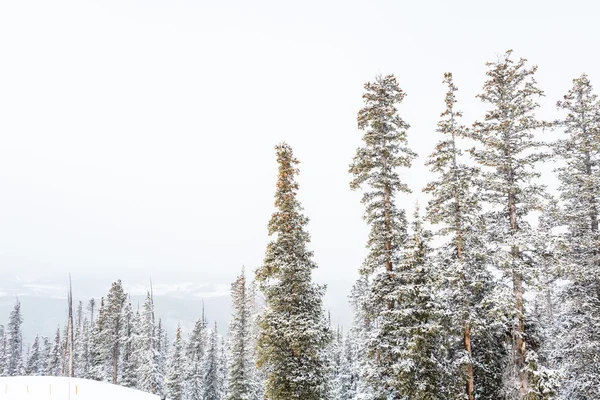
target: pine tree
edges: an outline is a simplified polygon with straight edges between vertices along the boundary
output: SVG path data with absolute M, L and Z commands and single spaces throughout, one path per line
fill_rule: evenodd
M 560 327 L 556 353 L 557 363 L 562 366 L 564 377 L 562 396 L 566 399 L 586 399 L 596 397 L 600 391 L 600 290 L 600 234 L 599 230 L 600 210 L 600 103 L 586 74 L 573 80 L 573 88 L 557 104 L 558 108 L 567 112 L 567 116 L 556 124 L 564 128 L 565 137 L 554 144 L 555 153 L 564 164 L 558 170 L 560 198 L 563 205 L 561 222 L 568 227 L 565 249 L 561 254 L 567 283 L 560 292 L 558 322 Z
M 86 315 L 83 319 L 81 329 L 81 333 L 78 340 L 76 342 L 76 347 L 75 351 L 77 363 L 76 373 L 76 377 L 87 379 L 90 379 L 90 369 L 91 365 L 90 358 L 90 346 L 91 338 L 90 334 L 91 330 L 90 323 Z
M 257 269 L 256 276 L 266 300 L 266 308 L 260 318 L 260 336 L 258 346 L 258 366 L 268 371 L 265 392 L 265 398 L 269 400 L 290 399 L 314 400 L 327 398 L 326 361 L 324 350 L 331 337 L 323 314 L 322 299 L 325 288 L 312 282 L 312 270 L 317 266 L 312 259 L 313 253 L 306 248 L 310 238 L 305 228 L 309 220 L 302 213 L 302 207 L 296 197 L 298 186 L 295 180 L 298 170 L 296 166 L 299 162 L 293 155 L 291 147 L 284 143 L 276 146 L 279 173 L 275 198 L 276 211 L 269 222 L 269 235 L 276 237 L 268 244 L 263 265 Z
M 528 252 L 532 251 L 534 232 L 525 218 L 531 211 L 539 209 L 545 190 L 537 181 L 540 174 L 533 169 L 537 163 L 548 156 L 538 150 L 542 144 L 534 140 L 534 131 L 547 124 L 536 119 L 534 111 L 540 106 L 535 99 L 543 95 L 534 78 L 537 67 L 525 68 L 525 58 L 515 62 L 510 58 L 512 51 L 508 50 L 497 62 L 487 63 L 489 80 L 485 82 L 482 93 L 476 97 L 491 106 L 483 121 L 476 122 L 470 136 L 481 144 L 481 148 L 473 149 L 471 153 L 476 161 L 485 168 L 483 173 L 486 204 L 491 210 L 488 214 L 487 227 L 492 246 L 491 252 L 496 264 L 513 284 L 513 313 L 515 322 L 512 331 L 512 343 L 514 382 L 508 382 L 520 398 L 535 398 L 530 395 L 529 384 L 532 375 L 526 361 L 528 352 L 525 334 L 525 313 L 524 298 L 525 284 L 535 270 L 535 266 L 531 264 Z
M 438 177 L 422 190 L 432 196 L 427 208 L 427 218 L 433 224 L 441 224 L 442 228 L 436 234 L 441 238 L 449 238 L 446 244 L 441 246 L 436 257 L 440 289 L 452 288 L 441 293 L 445 298 L 451 320 L 447 335 L 454 362 L 461 369 L 452 374 L 454 382 L 448 382 L 448 389 L 458 398 L 462 398 L 463 394 L 470 400 L 474 399 L 478 391 L 476 387 L 474 359 L 479 357 L 474 355 L 472 335 L 490 335 L 485 330 L 491 327 L 491 321 L 482 308 L 494 283 L 485 261 L 486 247 L 485 236 L 480 197 L 480 192 L 475 190 L 479 170 L 461 162 L 463 154 L 459 146 L 459 140 L 467 135 L 467 128 L 459 123 L 463 113 L 456 109 L 456 87 L 451 73 L 445 73 L 443 82 L 448 85 L 445 101 L 446 107 L 438 124 L 437 132 L 443 135 L 426 163 Z M 464 377 L 463 382 L 456 381 L 456 377 Z M 486 368 L 480 368 L 482 374 Z
M 48 375 L 48 361 L 50 358 L 51 353 L 52 349 L 52 345 L 48 337 L 44 336 L 43 335 L 42 339 L 41 364 L 41 370 L 40 375 Z
M 355 355 L 356 351 L 356 345 L 354 342 L 354 338 L 350 332 L 343 339 L 343 343 L 340 362 L 340 366 L 337 380 L 335 385 L 336 391 L 336 395 L 333 399 L 340 400 L 352 400 L 356 399 L 357 393 L 357 388 L 358 374 L 353 371 L 356 363 Z
M 23 344 L 21 327 L 23 320 L 20 303 L 17 298 L 16 303 L 11 313 L 5 334 L 6 339 L 5 370 L 5 376 L 15 376 L 22 375 L 24 371 L 23 360 Z
M 54 341 L 52 345 L 46 361 L 46 371 L 45 375 L 50 376 L 60 376 L 62 371 L 62 350 L 62 344 L 60 330 L 59 326 L 56 331 L 55 337 Z
M 138 388 L 149 393 L 161 393 L 162 385 L 159 368 L 158 340 L 154 314 L 154 306 L 152 297 L 148 291 L 142 310 L 140 318 L 139 337 L 139 346 L 136 350 L 136 356 L 139 362 L 138 373 Z
M 106 382 L 110 382 L 112 374 L 108 367 L 110 357 L 111 345 L 106 339 L 106 337 L 109 331 L 109 316 L 106 309 L 104 297 L 102 297 L 91 337 L 90 350 L 90 379 Z
M 250 342 L 249 346 L 251 350 L 251 359 L 252 361 L 250 365 L 251 380 L 253 383 L 252 392 L 250 398 L 254 400 L 260 400 L 264 399 L 264 386 L 266 379 L 266 371 L 257 368 L 258 350 L 258 342 L 260 335 L 259 317 L 262 313 L 264 309 L 264 304 L 258 293 L 257 284 L 253 279 L 249 286 L 248 293 L 248 300 L 250 304 L 250 313 L 249 336 Z
M 363 311 L 368 311 L 369 320 L 378 323 L 368 325 L 368 330 L 372 330 L 371 334 L 385 341 L 387 335 L 394 336 L 394 331 L 385 332 L 380 328 L 388 323 L 384 322 L 397 305 L 392 293 L 396 278 L 395 271 L 400 261 L 402 248 L 407 238 L 407 223 L 404 210 L 398 209 L 395 204 L 396 193 L 410 193 L 408 186 L 402 182 L 397 170 L 400 167 L 408 168 L 417 155 L 407 147 L 407 132 L 409 125 L 398 114 L 397 106 L 401 103 L 405 96 L 394 75 L 377 76 L 375 82 L 369 82 L 364 86 L 366 91 L 363 97 L 365 105 L 358 113 L 358 128 L 364 131 L 363 140 L 365 145 L 358 149 L 349 170 L 354 177 L 349 185 L 354 190 L 364 187 L 365 191 L 361 202 L 366 206 L 364 218 L 370 227 L 370 231 L 367 246 L 369 252 L 360 272 L 367 277 L 365 282 L 369 287 L 369 291 L 361 302 Z M 363 379 L 371 385 L 373 390 L 370 395 L 380 398 L 397 398 L 396 372 L 389 368 L 401 361 L 394 349 L 378 346 L 377 341 L 371 341 L 367 351 L 367 368 L 363 368 Z
M 382 312 L 378 320 L 378 326 L 368 344 L 369 351 L 379 359 L 371 374 L 372 379 L 385 379 L 384 384 L 388 392 L 377 398 L 428 400 L 443 398 L 441 372 L 438 368 L 440 357 L 436 350 L 438 344 L 436 340 L 441 331 L 441 312 L 434 300 L 433 279 L 429 261 L 431 249 L 429 244 L 431 235 L 424 227 L 417 207 L 412 224 L 412 233 L 407 239 L 401 260 L 386 283 L 388 287 L 383 298 L 374 297 L 373 302 L 378 303 L 394 300 L 394 307 Z
M 242 274 L 232 283 L 231 288 L 232 305 L 234 310 L 229 329 L 229 359 L 230 365 L 229 369 L 228 384 L 229 391 L 228 400 L 248 400 L 252 399 L 254 379 L 252 372 L 253 367 L 250 331 L 252 306 L 251 299 L 248 295 L 248 290 L 244 271 L 242 269 Z
M 73 345 L 74 349 L 73 353 L 73 367 L 75 376 L 78 377 L 82 376 L 82 372 L 78 369 L 84 368 L 84 364 L 82 352 L 82 341 L 83 339 L 82 334 L 84 320 L 83 311 L 83 303 L 79 300 L 75 315 Z
M 123 308 L 123 313 L 122 318 L 123 324 L 123 328 L 121 332 L 122 355 L 122 366 L 120 382 L 122 386 L 133 388 L 137 387 L 137 368 L 138 368 L 135 357 L 134 339 L 135 333 L 135 319 L 131 303 L 129 299 Z
M 169 351 L 168 334 L 167 330 L 163 328 L 162 318 L 159 318 L 158 321 L 156 333 L 157 339 L 157 356 L 159 380 L 160 384 L 159 389 L 159 393 L 164 393 L 165 389 L 164 384 L 167 371 L 167 367 Z
M 0 325 L 0 376 L 6 376 L 6 337 L 5 330 L 3 325 Z
M 228 383 L 229 369 L 228 346 L 225 340 L 221 335 L 220 340 L 218 360 L 218 382 L 220 394 L 220 399 L 227 399 L 229 396 L 229 387 Z
M 205 359 L 203 363 L 204 367 L 202 400 L 221 400 L 221 395 L 218 366 L 218 336 L 216 322 L 212 331 L 211 329 L 207 350 L 205 354 Z
M 31 376 L 38 376 L 42 375 L 44 371 L 42 355 L 43 355 L 43 349 L 40 349 L 40 340 L 39 335 L 36 334 L 34 341 L 31 347 L 31 351 L 27 360 L 27 365 L 25 369 L 25 374 Z
M 104 341 L 104 347 L 108 350 L 105 362 L 107 363 L 106 367 L 109 372 L 109 379 L 113 384 L 117 384 L 120 373 L 120 366 L 123 330 L 123 310 L 126 300 L 126 296 L 123 290 L 122 283 L 118 280 L 112 284 L 106 299 L 106 304 L 105 315 L 106 317 L 102 340 Z
M 203 365 L 206 346 L 206 322 L 203 311 L 201 318 L 197 320 L 190 336 L 186 350 L 187 367 L 186 368 L 186 380 L 188 384 L 186 386 L 186 398 L 193 400 L 201 400 L 203 393 Z
M 174 400 L 182 400 L 184 395 L 185 375 L 185 362 L 186 364 L 184 349 L 184 344 L 181 332 L 181 326 L 178 325 L 175 338 L 173 344 L 168 366 L 166 390 L 168 398 Z

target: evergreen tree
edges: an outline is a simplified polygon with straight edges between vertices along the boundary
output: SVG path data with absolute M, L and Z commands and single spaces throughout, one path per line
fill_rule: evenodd
M 116 384 L 120 375 L 120 367 L 121 353 L 123 338 L 123 310 L 126 300 L 126 296 L 123 290 L 122 283 L 118 280 L 112 284 L 106 299 L 105 320 L 105 324 L 102 337 L 104 343 L 103 347 L 107 350 L 107 356 L 105 360 L 109 378 L 112 383 Z
M 444 73 L 444 82 L 449 86 L 445 99 L 445 109 L 438 124 L 437 132 L 443 135 L 426 163 L 438 177 L 422 190 L 432 196 L 427 208 L 427 219 L 434 224 L 441 224 L 442 228 L 436 234 L 441 238 L 449 238 L 446 244 L 440 247 L 437 255 L 438 283 L 450 314 L 450 325 L 446 333 L 449 349 L 453 356 L 453 364 L 459 367 L 459 371 L 452 371 L 451 380 L 446 384 L 453 397 L 473 400 L 481 390 L 477 391 L 475 378 L 476 372 L 485 373 L 486 368 L 476 368 L 474 360 L 479 359 L 478 349 L 473 349 L 472 335 L 491 335 L 486 330 L 492 326 L 488 313 L 485 312 L 486 298 L 494 284 L 492 275 L 487 268 L 485 257 L 486 251 L 485 236 L 480 197 L 480 191 L 475 191 L 479 170 L 461 162 L 462 152 L 459 146 L 459 140 L 467 135 L 467 129 L 459 123 L 463 113 L 456 109 L 456 87 L 451 73 Z M 455 379 L 463 376 L 462 382 Z M 453 370 L 452 363 L 448 365 Z
M 508 50 L 497 62 L 487 63 L 489 80 L 485 82 L 482 93 L 477 96 L 481 101 L 491 105 L 483 121 L 475 123 L 470 136 L 481 144 L 481 148 L 473 149 L 471 153 L 476 161 L 485 168 L 482 180 L 486 203 L 489 207 L 487 227 L 492 247 L 491 254 L 497 267 L 501 269 L 512 283 L 513 291 L 513 314 L 515 322 L 512 331 L 512 344 L 514 380 L 507 383 L 507 389 L 514 388 L 517 397 L 524 399 L 537 398 L 528 390 L 532 374 L 527 362 L 528 349 L 526 344 L 524 295 L 525 285 L 535 271 L 528 252 L 532 251 L 535 233 L 526 220 L 527 215 L 532 211 L 540 208 L 545 189 L 538 183 L 539 173 L 534 170 L 535 165 L 548 156 L 538 150 L 542 144 L 534 140 L 534 131 L 546 124 L 536 119 L 534 111 L 540 106 L 535 99 L 543 95 L 534 78 L 537 67 L 525 68 L 525 58 L 515 62 L 510 58 L 512 51 Z
M 397 278 L 395 271 L 400 261 L 402 248 L 407 238 L 407 224 L 404 210 L 398 209 L 395 204 L 396 193 L 410 193 L 408 186 L 402 182 L 397 170 L 400 167 L 410 167 L 412 161 L 417 155 L 407 147 L 407 130 L 410 126 L 398 114 L 397 106 L 401 103 L 405 96 L 394 75 L 377 76 L 375 82 L 368 82 L 364 87 L 366 91 L 363 95 L 365 106 L 358 112 L 358 128 L 364 131 L 363 140 L 365 145 L 357 150 L 349 171 L 354 176 L 350 185 L 353 190 L 364 187 L 365 191 L 362 201 L 366 208 L 364 218 L 371 228 L 366 247 L 370 250 L 360 272 L 366 276 L 369 287 L 367 298 L 362 301 L 368 303 L 369 320 L 378 322 L 369 326 L 372 335 L 380 340 L 370 340 L 367 351 L 367 368 L 363 368 L 364 378 L 372 387 L 375 398 L 387 398 L 394 399 L 398 397 L 397 374 L 394 369 L 401 362 L 395 349 L 384 345 L 387 340 L 396 334 L 389 318 L 398 304 L 393 296 L 393 292 Z
M 42 343 L 43 343 L 42 347 L 41 356 L 41 370 L 40 375 L 48 375 L 48 361 L 50 358 L 51 353 L 52 349 L 52 345 L 48 337 L 44 336 L 42 338 Z
M 149 393 L 161 393 L 162 385 L 159 368 L 158 340 L 154 314 L 154 306 L 152 297 L 148 291 L 142 310 L 140 317 L 139 337 L 136 356 L 139 362 L 138 371 L 138 388 Z
M 377 329 L 369 342 L 369 351 L 379 357 L 378 362 L 371 374 L 373 378 L 387 379 L 384 384 L 388 389 L 387 393 L 377 398 L 431 400 L 446 397 L 443 391 L 442 380 L 443 371 L 437 367 L 442 363 L 440 355 L 436 350 L 438 346 L 437 338 L 441 332 L 441 312 L 434 300 L 433 279 L 429 261 L 431 249 L 429 245 L 431 234 L 423 228 L 423 221 L 416 209 L 412 226 L 412 233 L 407 239 L 401 260 L 387 283 L 390 288 L 383 298 L 373 297 L 376 304 L 390 299 L 394 299 L 394 307 L 380 314 Z M 393 357 L 387 356 L 388 349 L 393 349 Z
M 326 377 L 326 361 L 324 350 L 331 337 L 323 314 L 322 299 L 325 288 L 312 282 L 312 270 L 317 267 L 312 259 L 313 253 L 306 248 L 310 238 L 305 228 L 309 220 L 302 213 L 302 207 L 296 197 L 298 186 L 295 180 L 298 160 L 294 158 L 291 147 L 284 143 L 276 146 L 279 172 L 275 202 L 277 208 L 268 225 L 270 235 L 276 237 L 268 244 L 263 265 L 256 270 L 256 278 L 266 298 L 266 308 L 260 318 L 260 336 L 258 346 L 258 365 L 268 371 L 265 392 L 265 398 L 269 400 L 290 399 L 314 400 L 328 398 Z
M 84 317 L 81 328 L 81 332 L 76 342 L 75 354 L 77 355 L 76 360 L 77 360 L 76 377 L 87 379 L 90 379 L 90 346 L 91 338 L 90 334 L 91 330 L 90 323 L 87 317 Z
M 228 381 L 229 392 L 228 397 L 229 400 L 252 400 L 254 379 L 252 372 L 253 367 L 250 331 L 252 306 L 251 299 L 248 295 L 248 290 L 244 271 L 242 269 L 242 273 L 231 286 L 231 292 L 233 311 L 232 319 L 229 330 L 229 361 L 230 363 Z
M 567 116 L 556 124 L 564 128 L 565 138 L 555 142 L 555 154 L 565 163 L 558 170 L 560 198 L 563 205 L 561 222 L 567 226 L 566 246 L 561 254 L 567 283 L 560 292 L 558 321 L 559 329 L 556 353 L 557 363 L 562 366 L 564 377 L 562 395 L 564 399 L 575 400 L 596 397 L 600 391 L 600 236 L 599 228 L 600 212 L 600 103 L 586 74 L 573 80 L 573 87 L 556 106 L 567 112 Z
M 123 308 L 123 313 L 122 317 L 123 325 L 122 334 L 120 339 L 122 346 L 122 366 L 120 384 L 126 387 L 135 388 L 137 383 L 137 368 L 138 368 L 135 357 L 134 341 L 135 331 L 135 318 L 130 300 L 128 300 Z
M 60 376 L 62 371 L 62 350 L 62 344 L 60 332 L 60 327 L 58 327 L 56 331 L 55 337 L 54 341 L 52 345 L 46 361 L 46 371 L 45 375 L 50 376 Z
M 203 393 L 203 365 L 206 346 L 206 322 L 203 311 L 201 318 L 197 320 L 190 336 L 186 351 L 187 366 L 186 369 L 186 380 L 188 384 L 186 386 L 186 397 L 191 400 L 201 400 Z
M 357 375 L 354 371 L 356 360 L 355 358 L 356 346 L 354 342 L 354 338 L 351 334 L 347 334 L 343 341 L 339 371 L 337 375 L 337 380 L 335 384 L 336 392 L 335 400 L 352 400 L 356 399 L 357 393 Z
M 159 317 L 156 329 L 157 345 L 156 351 L 157 355 L 158 377 L 160 384 L 158 391 L 158 393 L 164 393 L 164 383 L 166 375 L 167 364 L 168 358 L 168 346 L 167 331 L 163 328 L 162 319 Z
M 103 296 L 100 301 L 100 305 L 98 311 L 91 338 L 90 349 L 90 379 L 107 382 L 110 382 L 112 374 L 108 367 L 110 357 L 111 345 L 106 339 L 109 328 L 109 316 L 105 306 L 105 301 Z
M 184 349 L 184 345 L 180 325 L 178 325 L 174 343 L 173 341 L 172 351 L 169 359 L 169 363 L 167 373 L 167 379 L 166 390 L 168 398 L 174 400 L 182 400 L 184 395 L 185 375 L 185 362 L 186 364 Z
M 43 374 L 44 370 L 44 365 L 42 357 L 43 353 L 43 349 L 40 349 L 40 340 L 39 335 L 36 334 L 29 356 L 27 360 L 27 365 L 25 369 L 25 374 L 31 376 L 39 376 Z
M 221 394 L 219 378 L 218 351 L 218 336 L 216 322 L 214 328 L 215 329 L 211 330 L 207 349 L 204 362 L 203 389 L 202 400 L 221 400 Z
M 79 378 L 82 374 L 82 372 L 78 370 L 85 367 L 84 366 L 82 351 L 83 346 L 82 345 L 82 334 L 84 318 L 83 313 L 83 303 L 79 300 L 75 316 L 74 326 L 73 347 L 73 363 L 74 375 Z
M 3 325 L 0 325 L 0 376 L 6 376 L 6 337 L 5 330 Z
M 5 335 L 6 339 L 5 362 L 5 376 L 15 376 L 22 375 L 24 371 L 23 360 L 23 346 L 21 326 L 23 321 L 20 302 L 17 300 L 12 312 L 11 312 Z
M 218 381 L 221 399 L 227 399 L 229 396 L 229 390 L 228 379 L 229 373 L 228 346 L 224 338 L 220 335 L 220 341 L 218 361 Z

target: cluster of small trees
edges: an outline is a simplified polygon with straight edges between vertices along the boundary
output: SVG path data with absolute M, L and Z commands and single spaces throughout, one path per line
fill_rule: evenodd
M 72 353 L 58 330 L 53 342 L 37 336 L 23 362 L 20 304 L 15 307 L 6 330 L 1 329 L 0 366 L 4 374 L 68 374 L 120 384 L 155 393 L 167 392 L 172 399 L 283 400 L 363 400 L 504 399 L 509 400 L 592 399 L 600 393 L 600 105 L 585 74 L 574 80 L 573 88 L 557 104 L 564 116 L 551 122 L 536 119 L 537 99 L 544 95 L 534 78 L 537 67 L 526 67 L 526 59 L 513 60 L 509 51 L 495 62 L 487 63 L 487 79 L 478 97 L 489 110 L 468 128 L 461 120 L 452 73 L 443 75 L 448 89 L 437 132 L 441 138 L 426 162 L 436 178 L 422 189 L 430 196 L 424 214 L 417 207 L 410 221 L 396 200 L 411 191 L 401 178 L 418 155 L 408 147 L 408 124 L 397 112 L 405 96 L 394 75 L 380 76 L 365 85 L 364 106 L 358 113 L 358 128 L 364 132 L 363 143 L 350 165 L 351 189 L 363 190 L 364 218 L 369 225 L 368 254 L 349 298 L 356 314 L 352 328 L 344 335 L 340 329 L 334 334 L 324 314 L 322 299 L 325 288 L 312 282 L 313 254 L 308 249 L 307 219 L 297 198 L 297 160 L 286 143 L 275 146 L 279 168 L 275 200 L 276 210 L 268 225 L 271 238 L 263 263 L 255 272 L 255 281 L 249 284 L 243 272 L 232 285 L 233 316 L 227 343 L 201 317 L 186 341 L 179 327 L 171 344 L 159 320 L 156 324 L 151 294 L 135 314 L 120 282 L 115 282 L 96 312 L 93 300 L 84 314 L 80 302 L 72 327 Z M 558 162 L 559 197 L 553 198 L 540 183 L 539 163 L 549 160 Z M 563 137 L 555 142 L 539 140 L 537 134 L 562 129 Z M 258 288 L 264 297 L 264 305 L 258 307 Z M 73 367 L 67 368 L 67 354 L 72 354 Z
M 24 351 L 21 329 L 22 317 L 20 304 L 17 300 L 5 331 L 0 325 L 0 370 L 4 376 L 30 375 L 35 376 L 70 376 L 107 382 L 158 394 L 167 393 L 174 399 L 221 399 L 225 389 L 227 378 L 226 348 L 223 338 L 218 334 L 216 325 L 211 330 L 204 316 L 197 321 L 187 340 L 182 336 L 181 327 L 177 328 L 174 341 L 170 342 L 161 320 L 155 318 L 153 296 L 148 293 L 142 307 L 134 311 L 131 302 L 123 289 L 121 280 L 113 283 L 106 297 L 101 299 L 98 306 L 94 299 L 89 300 L 86 311 L 80 301 L 74 316 L 73 334 L 69 334 L 69 323 L 62 329 L 58 327 L 53 338 L 36 335 L 31 345 Z

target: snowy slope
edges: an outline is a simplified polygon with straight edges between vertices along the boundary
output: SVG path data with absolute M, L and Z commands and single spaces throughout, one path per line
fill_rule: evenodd
M 24 376 L 22 377 L 0 377 L 0 400 L 35 400 L 56 399 L 67 400 L 71 399 L 76 400 L 118 400 L 122 399 L 133 400 L 160 400 L 159 396 L 136 390 L 127 388 L 112 384 L 77 378 L 55 377 L 42 377 Z

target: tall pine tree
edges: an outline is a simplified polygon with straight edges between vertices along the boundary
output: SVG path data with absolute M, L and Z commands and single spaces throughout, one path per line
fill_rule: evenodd
M 512 50 L 508 50 L 498 61 L 486 63 L 488 79 L 483 86 L 483 93 L 476 96 L 490 107 L 483 121 L 476 122 L 469 135 L 479 143 L 480 147 L 473 149 L 471 153 L 476 161 L 483 167 L 483 188 L 485 192 L 485 204 L 489 206 L 487 229 L 493 246 L 492 253 L 496 266 L 503 271 L 512 284 L 513 292 L 513 314 L 515 323 L 512 328 L 512 348 L 513 358 L 510 368 L 514 371 L 513 378 L 507 384 L 507 390 L 513 390 L 519 398 L 527 399 L 537 398 L 528 388 L 532 375 L 527 359 L 528 355 L 525 330 L 526 318 L 524 299 L 526 283 L 535 271 L 529 252 L 533 250 L 535 233 L 526 219 L 529 213 L 541 207 L 545 189 L 538 182 L 540 175 L 534 166 L 548 156 L 539 150 L 542 144 L 534 139 L 534 132 L 546 124 L 535 117 L 535 110 L 540 106 L 535 100 L 543 95 L 534 78 L 537 67 L 527 68 L 522 58 L 515 62 L 511 57 Z
M 431 195 L 427 210 L 427 218 L 433 224 L 438 224 L 442 226 L 436 234 L 447 242 L 440 248 L 436 255 L 440 289 L 447 288 L 443 293 L 450 316 L 450 328 L 447 333 L 453 361 L 461 369 L 452 374 L 453 378 L 462 377 L 463 382 L 449 383 L 451 391 L 456 398 L 462 398 L 463 394 L 469 400 L 474 400 L 477 394 L 481 395 L 486 389 L 477 389 L 475 375 L 485 374 L 487 369 L 482 363 L 479 349 L 473 349 L 473 335 L 487 336 L 493 333 L 488 331 L 492 325 L 489 316 L 485 311 L 486 299 L 494 284 L 492 276 L 487 267 L 485 258 L 486 244 L 480 197 L 481 193 L 475 190 L 479 169 L 462 163 L 463 154 L 460 148 L 460 139 L 466 136 L 467 128 L 459 122 L 463 113 L 456 109 L 456 87 L 451 73 L 444 73 L 444 82 L 448 87 L 445 99 L 446 107 L 437 126 L 437 132 L 443 135 L 426 163 L 436 175 L 436 179 L 428 184 L 423 191 Z M 459 342 L 462 349 L 456 348 Z
M 564 128 L 565 137 L 554 144 L 555 153 L 564 164 L 558 170 L 560 198 L 564 206 L 560 221 L 567 226 L 565 250 L 561 253 L 567 285 L 561 289 L 558 322 L 560 329 L 557 344 L 556 357 L 564 372 L 563 398 L 577 400 L 597 397 L 600 392 L 600 236 L 599 228 L 600 212 L 600 103 L 587 76 L 583 75 L 573 81 L 573 87 L 556 106 L 567 112 L 567 116 L 556 124 Z
M 393 344 L 388 341 L 396 335 L 393 319 L 394 310 L 398 305 L 394 293 L 397 283 L 396 270 L 400 262 L 402 249 L 407 239 L 407 223 L 404 210 L 397 208 L 395 202 L 397 193 L 410 193 L 408 186 L 402 182 L 398 171 L 400 167 L 408 168 L 417 155 L 407 147 L 407 131 L 410 127 L 398 114 L 397 107 L 406 96 L 393 75 L 377 76 L 375 82 L 369 82 L 364 86 L 365 92 L 363 98 L 365 105 L 358 113 L 358 128 L 364 132 L 363 138 L 364 146 L 358 149 L 349 170 L 354 177 L 350 184 L 353 191 L 362 187 L 365 191 L 361 202 L 366 206 L 364 218 L 371 228 L 367 242 L 368 254 L 360 272 L 366 276 L 369 289 L 366 308 L 370 312 L 369 319 L 376 323 L 370 325 L 371 336 L 379 339 L 368 341 L 368 368 L 364 368 L 364 378 L 372 385 L 374 398 L 396 399 L 401 396 L 398 390 L 397 368 L 402 361 Z
M 266 298 L 266 307 L 260 318 L 260 335 L 258 345 L 258 364 L 268 372 L 265 388 L 265 398 L 269 400 L 289 400 L 294 399 L 319 400 L 328 398 L 325 347 L 332 338 L 323 314 L 322 300 L 325 288 L 312 282 L 312 270 L 317 267 L 312 259 L 313 253 L 306 248 L 310 238 L 306 228 L 309 219 L 302 214 L 302 207 L 296 196 L 298 187 L 295 177 L 299 172 L 296 166 L 299 162 L 293 155 L 291 147 L 286 142 L 275 146 L 279 166 L 275 204 L 277 211 L 273 214 L 268 226 L 270 236 L 275 238 L 268 244 L 263 265 L 256 270 L 256 278 Z
M 231 292 L 233 311 L 232 319 L 229 330 L 229 367 L 228 386 L 229 390 L 228 397 L 229 400 L 248 400 L 253 399 L 254 388 L 253 363 L 252 357 L 251 326 L 252 299 L 249 295 L 244 271 L 242 269 L 242 273 L 231 286 Z

